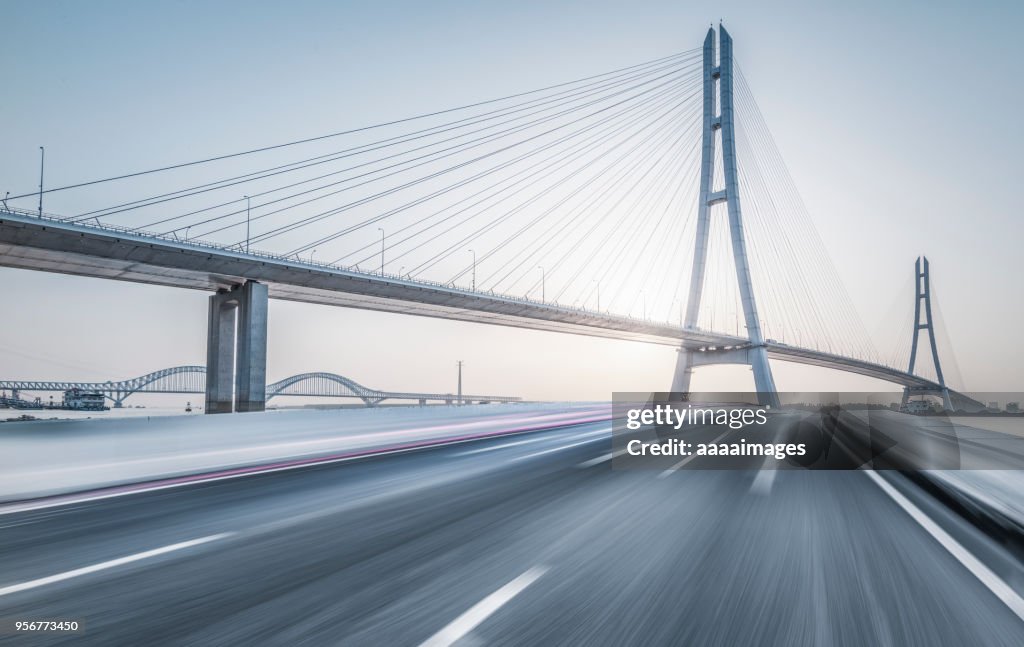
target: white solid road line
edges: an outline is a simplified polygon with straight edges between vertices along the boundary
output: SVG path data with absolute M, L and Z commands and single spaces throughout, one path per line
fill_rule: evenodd
M 32 589 L 54 583 L 138 561 L 222 539 L 233 534 L 229 532 L 204 537 L 174 544 L 99 563 L 65 572 L 0 588 L 0 596 L 6 595 Z
M 448 647 L 464 637 L 496 611 L 548 571 L 547 567 L 538 565 L 530 569 L 486 597 L 450 623 L 423 643 L 419 647 Z
M 660 479 L 666 478 L 679 469 L 684 466 L 692 460 L 697 457 L 697 454 L 691 454 L 674 465 L 660 473 L 658 477 Z M 734 430 L 728 428 L 727 430 L 708 443 L 709 444 L 715 444 Z
M 894 487 L 872 470 L 864 470 L 865 474 L 877 485 L 898 505 L 906 512 L 996 596 L 1022 620 L 1024 620 L 1024 599 L 996 574 L 971 553 Z

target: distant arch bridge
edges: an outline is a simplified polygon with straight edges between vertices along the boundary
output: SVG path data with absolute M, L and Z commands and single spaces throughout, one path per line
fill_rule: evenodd
M 166 368 L 137 377 L 119 381 L 91 382 L 8 380 L 0 381 L 0 390 L 37 392 L 42 391 L 65 391 L 76 388 L 84 390 L 101 392 L 112 401 L 115 407 L 121 407 L 126 398 L 136 393 L 205 394 L 206 366 L 190 365 Z M 386 399 L 416 400 L 423 404 L 429 401 L 442 401 L 450 404 L 458 400 L 460 396 L 450 393 L 430 393 L 385 391 L 366 387 L 346 377 L 331 372 L 311 372 L 291 376 L 267 385 L 266 394 L 267 400 L 277 396 L 359 398 L 368 406 L 374 406 Z M 461 395 L 462 402 L 503 403 L 522 401 L 520 397 L 484 395 Z

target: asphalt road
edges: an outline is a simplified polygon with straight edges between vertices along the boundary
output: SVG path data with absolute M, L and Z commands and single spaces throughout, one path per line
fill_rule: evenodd
M 77 635 L 0 636 L 0 644 L 193 645 L 724 645 L 1023 645 L 1024 621 L 977 575 L 865 472 L 612 470 L 608 422 L 378 458 L 139 494 L 41 510 L 0 515 L 0 619 L 78 619 L 85 629 Z M 970 529 L 959 528 L 956 537 L 972 537 Z

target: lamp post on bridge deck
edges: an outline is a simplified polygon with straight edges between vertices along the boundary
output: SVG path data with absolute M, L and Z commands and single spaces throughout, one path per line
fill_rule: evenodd
M 462 406 L 463 402 L 462 391 L 462 369 L 463 363 L 462 359 L 457 361 L 458 371 L 457 400 L 456 401 L 457 406 Z
M 38 214 L 41 218 L 43 214 L 43 186 L 44 172 L 45 150 L 44 146 L 39 147 L 41 153 L 40 162 L 40 170 L 39 193 Z
M 246 213 L 247 218 L 246 221 L 246 247 L 245 249 L 246 253 L 249 253 L 250 239 L 250 196 L 246 195 L 245 198 L 247 204 Z

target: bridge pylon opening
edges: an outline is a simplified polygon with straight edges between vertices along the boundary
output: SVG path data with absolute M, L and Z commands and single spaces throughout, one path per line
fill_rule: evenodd
M 910 398 L 915 395 L 932 395 L 941 397 L 944 410 L 949 411 L 954 410 L 949 390 L 945 382 L 938 353 L 936 336 L 932 311 L 929 263 L 926 257 L 920 255 L 915 262 L 915 310 L 911 351 L 907 373 L 914 375 L 921 330 L 927 330 L 934 369 L 935 369 L 938 387 L 905 387 L 903 396 L 902 407 L 907 408 Z
M 778 406 L 778 397 L 766 350 L 753 289 L 742 219 L 736 153 L 735 114 L 733 102 L 733 40 L 724 27 L 719 26 L 718 62 L 715 61 L 715 29 L 709 29 L 703 45 L 703 121 L 701 175 L 694 259 L 684 327 L 690 329 L 696 328 L 701 304 L 711 226 L 712 206 L 725 202 L 732 249 L 749 344 L 741 348 L 717 349 L 698 348 L 684 343 L 679 352 L 671 389 L 673 393 L 689 392 L 693 368 L 701 365 L 720 364 L 746 364 L 751 366 L 757 392 L 763 405 Z M 716 148 L 716 131 L 720 131 L 720 143 L 725 187 L 715 190 L 714 177 Z
M 266 401 L 266 371 L 268 292 L 265 285 L 251 280 L 229 290 L 222 290 L 210 296 L 207 348 L 206 383 L 206 413 L 222 413 L 254 411 L 264 411 Z

